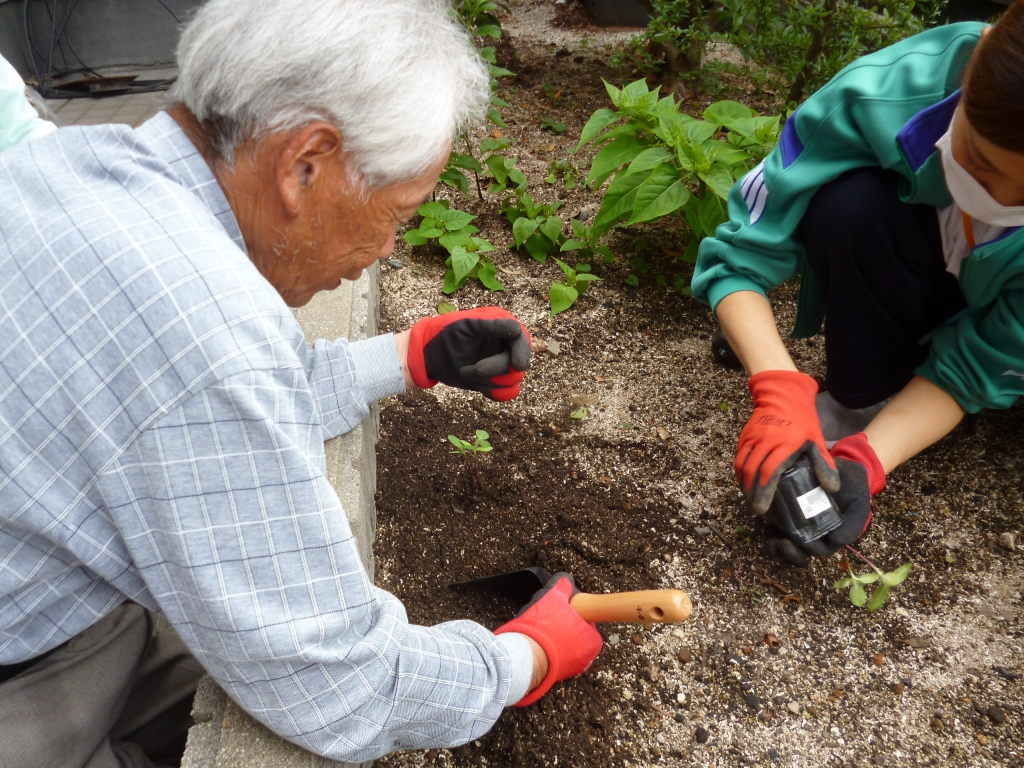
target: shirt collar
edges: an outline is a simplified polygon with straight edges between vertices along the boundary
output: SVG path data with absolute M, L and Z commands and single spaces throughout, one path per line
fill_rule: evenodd
M 243 253 L 248 253 L 236 219 L 224 193 L 212 171 L 199 151 L 174 119 L 166 112 L 162 111 L 134 131 L 157 156 L 168 164 L 179 182 L 195 194 L 217 219 L 227 233 Z

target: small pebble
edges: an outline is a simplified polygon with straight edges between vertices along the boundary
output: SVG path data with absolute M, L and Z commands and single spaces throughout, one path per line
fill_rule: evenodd
M 1018 544 L 1018 537 L 1016 533 L 1012 532 L 1004 532 L 999 535 L 998 541 L 1000 546 L 1011 551 L 1016 551 Z
M 677 713 L 674 717 L 675 722 L 682 724 L 686 722 L 687 718 L 685 714 L 681 713 Z
M 755 711 L 760 709 L 761 703 L 759 698 L 755 693 L 750 693 L 745 697 L 745 701 L 748 707 Z
M 690 663 L 692 660 L 692 653 L 688 647 L 684 646 L 678 651 L 677 656 L 678 659 L 681 663 L 686 664 Z
M 631 700 L 634 697 L 631 691 L 627 689 L 622 691 L 622 698 L 627 701 Z
M 659 758 L 661 757 L 661 750 L 656 746 L 652 746 L 650 749 L 650 753 L 652 757 Z
M 987 737 L 983 734 L 977 734 L 977 739 L 978 743 L 982 746 L 987 746 L 988 742 Z
M 778 760 L 780 757 L 780 753 L 774 748 L 768 749 L 768 758 L 771 760 Z
M 801 709 L 799 704 L 795 702 L 790 702 L 787 704 L 787 708 L 793 715 L 799 715 Z
M 1007 718 L 1004 711 L 1000 706 L 991 706 L 988 711 L 988 715 L 994 724 L 1003 724 Z
M 613 634 L 608 637 L 608 643 L 613 646 L 617 645 L 620 641 L 620 636 L 617 634 Z
M 694 529 L 696 533 L 701 536 L 707 536 L 712 533 L 711 529 L 707 527 L 698 527 Z
M 639 645 L 643 643 L 643 636 L 638 633 L 633 635 L 632 640 L 633 644 Z
M 705 744 L 709 739 L 710 735 L 708 731 L 704 728 L 698 726 L 695 732 L 695 740 L 700 744 Z
M 661 673 L 660 669 L 656 666 L 651 666 L 648 671 L 648 676 L 651 682 L 656 682 L 661 678 Z
M 400 269 L 405 266 L 404 262 L 396 258 L 391 258 L 387 259 L 387 263 L 392 267 L 396 269 Z
M 875 654 L 873 658 L 873 662 L 875 666 L 880 667 L 883 665 L 884 657 L 880 654 Z
M 817 707 L 813 706 L 806 706 L 806 710 L 808 714 L 815 717 L 818 715 L 818 711 Z

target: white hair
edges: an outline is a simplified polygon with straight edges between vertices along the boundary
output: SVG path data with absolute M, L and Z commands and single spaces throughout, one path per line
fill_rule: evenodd
M 483 116 L 489 96 L 489 75 L 463 27 L 450 15 L 447 1 L 439 0 L 208 0 L 183 31 L 177 53 L 180 71 L 171 100 L 187 108 L 204 126 L 213 150 L 226 162 L 231 162 L 236 147 L 274 132 L 290 132 L 321 119 L 338 126 L 346 151 L 362 181 L 374 188 L 418 177 L 450 151 L 453 136 L 469 120 Z

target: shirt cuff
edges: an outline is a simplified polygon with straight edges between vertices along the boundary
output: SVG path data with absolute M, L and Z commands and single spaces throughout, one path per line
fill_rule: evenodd
M 504 646 L 509 655 L 511 664 L 511 679 L 505 703 L 506 707 L 514 705 L 526 696 L 533 674 L 533 652 L 527 640 L 527 636 L 520 633 L 510 632 L 496 636 L 497 641 Z
M 352 357 L 358 383 L 368 405 L 390 395 L 406 393 L 406 387 L 393 334 L 385 334 L 349 343 L 349 349 Z

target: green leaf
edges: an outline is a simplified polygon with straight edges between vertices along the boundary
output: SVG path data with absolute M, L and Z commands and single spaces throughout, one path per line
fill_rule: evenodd
M 489 47 L 483 47 L 478 50 L 478 54 L 482 60 L 490 64 L 496 64 L 496 51 L 494 47 L 487 46 Z
M 448 163 L 448 168 L 455 167 L 474 171 L 478 173 L 483 172 L 483 167 L 477 159 L 471 155 L 453 152 L 450 157 Z
M 913 566 L 913 563 L 908 563 L 893 571 L 881 576 L 882 584 L 889 587 L 899 586 L 908 576 Z
M 481 37 L 500 38 L 501 34 L 501 30 L 500 26 L 494 25 L 484 25 L 476 28 L 475 35 Z
M 507 125 L 502 118 L 497 108 L 492 106 L 487 109 L 486 116 L 487 119 L 494 124 L 502 128 L 507 128 Z
M 578 293 L 576 289 L 561 283 L 553 283 L 550 290 L 550 295 L 551 317 L 571 307 L 578 297 Z
M 701 121 L 692 121 L 682 123 L 682 130 L 689 140 L 695 144 L 699 144 L 709 139 L 719 130 L 719 126 L 712 123 Z
M 634 174 L 620 174 L 614 179 L 603 197 L 601 206 L 595 219 L 592 229 L 595 238 L 599 237 L 609 230 L 615 222 L 630 215 L 633 209 L 638 187 L 650 176 L 647 171 Z
M 480 257 L 475 253 L 468 252 L 465 248 L 458 246 L 453 249 L 451 256 L 451 265 L 456 280 L 461 280 L 470 274 L 470 273 L 478 264 Z
M 449 295 L 457 291 L 465 285 L 469 278 L 465 277 L 461 280 L 457 280 L 453 270 L 450 268 L 446 270 L 444 282 L 442 288 L 442 292 L 447 295 Z
M 621 98 L 622 91 L 609 83 L 602 78 L 602 80 L 609 95 L 610 100 L 617 109 Z
M 568 264 L 557 258 L 553 258 L 561 269 L 567 278 L 572 278 L 575 276 L 575 272 Z
M 597 246 L 593 251 L 601 256 L 606 264 L 612 264 L 615 258 L 609 247 L 605 246 Z
M 645 79 L 641 79 L 629 84 L 624 87 L 621 92 L 622 102 L 630 104 L 635 104 L 649 93 L 649 88 Z
M 855 581 L 863 585 L 871 584 L 879 580 L 879 574 L 875 572 L 864 574 L 853 577 Z
M 729 172 L 722 168 L 712 168 L 708 173 L 698 173 L 698 175 L 707 185 L 711 189 L 723 200 L 727 200 L 730 192 L 734 183 L 734 180 Z
M 582 294 L 588 289 L 590 283 L 596 281 L 601 281 L 601 278 L 589 273 L 583 273 L 577 272 L 575 280 L 577 290 Z
M 679 179 L 675 171 L 669 166 L 661 166 L 638 188 L 633 207 L 633 214 L 627 223 L 634 224 L 654 220 L 670 214 L 685 205 L 690 196 L 689 190 L 685 183 Z
M 639 143 L 635 137 L 629 136 L 623 136 L 608 143 L 596 154 L 592 162 L 587 182 L 596 188 L 621 166 L 633 161 L 645 147 Z
M 639 278 L 634 274 L 629 274 L 625 280 L 625 283 L 633 288 L 639 284 Z
M 947 550 L 945 556 L 945 561 L 950 564 L 954 562 L 954 558 L 953 553 L 949 550 Z
M 481 258 L 477 277 L 481 283 L 487 289 L 492 292 L 496 292 L 505 290 L 505 286 L 496 278 L 496 269 L 494 264 L 490 259 Z
M 447 201 L 428 201 L 420 206 L 417 210 L 417 214 L 424 217 L 431 217 L 435 218 L 444 214 L 449 208 Z
M 449 302 L 445 301 L 437 305 L 437 310 L 438 314 L 445 314 L 453 312 L 458 311 L 457 306 Z
M 409 230 L 403 236 L 405 240 L 409 245 L 414 246 L 424 245 L 428 242 L 428 238 L 422 235 L 419 230 Z
M 456 448 L 465 449 L 471 445 L 467 442 L 454 435 L 448 435 L 448 439 Z
M 478 440 L 489 440 L 489 434 L 485 431 L 480 429 L 476 429 L 475 433 Z
M 469 185 L 468 178 L 461 171 L 451 168 L 446 168 L 438 179 L 443 183 L 454 188 L 459 188 L 468 198 L 469 194 Z
M 450 210 L 445 212 L 439 217 L 446 229 L 450 231 L 455 231 L 467 226 L 477 216 L 458 210 Z
M 505 77 L 514 75 L 515 74 L 508 69 L 493 65 L 489 66 L 489 73 L 492 78 Z
M 844 589 L 850 586 L 851 582 L 851 578 L 845 578 L 835 581 L 833 587 L 835 589 Z
M 867 606 L 869 612 L 874 611 L 881 607 L 886 601 L 889 596 L 890 587 L 883 583 L 875 589 Z
M 554 243 L 544 236 L 538 233 L 528 238 L 524 245 L 531 257 L 542 264 L 546 263 L 547 258 L 554 250 Z
M 634 159 L 627 169 L 627 174 L 636 173 L 654 168 L 671 159 L 673 154 L 663 147 L 653 147 L 644 150 Z
M 578 240 L 572 239 L 568 239 L 561 245 L 560 252 L 574 251 L 587 248 L 586 244 Z
M 745 120 L 749 120 L 755 113 L 750 109 L 734 101 L 727 100 L 714 103 L 704 111 L 702 117 L 706 120 L 713 123 L 731 128 L 734 123 Z
M 708 235 L 713 235 L 717 227 L 726 220 L 726 214 L 723 202 L 718 196 L 709 194 L 699 201 L 697 211 L 699 222 L 704 233 Z
M 589 413 L 588 409 L 584 406 L 581 406 L 571 411 L 570 418 L 581 420 L 588 418 Z
M 484 154 L 500 151 L 511 147 L 511 143 L 507 137 L 497 138 L 490 138 L 490 137 L 481 141 L 480 146 L 480 152 Z
M 850 599 L 852 604 L 857 607 L 862 607 L 867 601 L 867 595 L 863 587 L 860 583 L 855 582 L 851 585 L 850 594 Z
M 559 216 L 549 216 L 539 228 L 539 231 L 554 243 L 557 243 L 559 237 L 564 227 L 564 222 Z
M 537 231 L 539 223 L 536 219 L 531 219 L 524 216 L 515 220 L 513 224 L 513 232 L 515 244 L 517 248 L 522 246 L 525 241 Z

